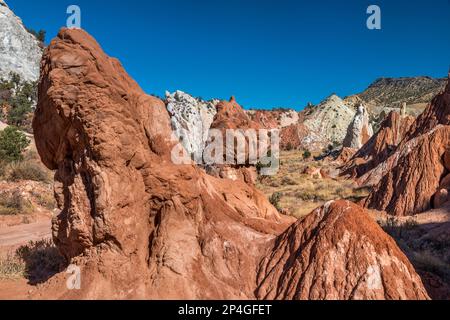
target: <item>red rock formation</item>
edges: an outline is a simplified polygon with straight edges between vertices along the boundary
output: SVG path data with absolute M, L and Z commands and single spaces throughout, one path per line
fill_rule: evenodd
M 408 132 L 414 120 L 412 116 L 401 117 L 399 113 L 395 112 L 391 112 L 381 124 L 379 131 L 360 149 L 356 153 L 341 169 L 343 175 L 348 175 L 354 177 L 359 178 L 377 166 L 388 158 L 395 150 L 398 145 L 403 139 Z
M 450 83 L 444 92 L 437 96 L 412 126 L 411 130 L 406 136 L 393 155 L 372 171 L 382 177 L 380 181 L 369 196 L 366 203 L 368 207 L 386 211 L 391 214 L 400 216 L 421 213 L 431 208 L 434 194 L 438 196 L 436 204 L 442 204 L 445 191 L 440 191 L 439 187 L 442 179 L 446 176 L 447 170 L 444 165 L 446 152 L 450 142 L 450 127 L 449 123 L 450 105 Z
M 257 123 L 263 128 L 270 129 L 274 129 L 279 128 L 279 120 L 278 116 L 279 116 L 276 112 L 272 111 L 264 110 L 256 110 L 251 113 L 249 113 L 251 119 Z
M 126 73 L 117 60 L 108 57 L 85 31 L 63 29 L 45 51 L 42 63 L 38 105 L 33 125 L 38 149 L 44 164 L 57 171 L 55 191 L 61 212 L 53 221 L 53 238 L 64 256 L 81 269 L 81 290 L 69 290 L 66 286 L 66 276 L 63 272 L 38 289 L 35 296 L 41 298 L 79 298 L 212 299 L 301 298 L 308 296 L 312 298 L 427 298 L 420 281 L 391 239 L 379 230 L 360 209 L 346 210 L 355 207 L 347 202 L 339 202 L 318 211 L 277 239 L 293 223 L 293 219 L 280 215 L 260 192 L 243 182 L 214 178 L 193 165 L 175 165 L 170 156 L 175 139 L 171 139 L 169 117 L 162 101 L 146 95 Z M 304 265 L 306 256 L 315 251 L 304 242 L 309 237 L 328 252 L 319 249 L 316 262 L 308 269 L 297 268 L 305 273 L 289 273 L 288 279 L 278 267 L 271 272 L 266 264 L 276 262 L 269 257 L 285 256 L 300 240 L 302 251 L 288 259 L 292 266 Z M 273 283 L 301 283 L 309 277 L 318 287 L 324 266 L 331 267 L 342 280 L 330 282 L 330 287 L 321 287 L 321 293 L 292 293 L 273 294 Z M 375 281 L 373 288 L 367 286 L 371 270 L 382 275 L 382 283 Z M 233 119 L 239 116 L 240 110 L 226 110 Z M 316 276 L 311 276 L 312 268 L 317 268 Z M 233 101 L 225 105 L 236 107 Z M 289 244 L 285 241 L 291 238 L 295 240 Z
M 302 139 L 307 133 L 307 129 L 304 125 L 300 124 L 295 124 L 281 129 L 280 136 L 280 150 L 287 150 L 298 149 L 302 147 Z
M 427 299 L 428 296 L 419 277 L 408 260 L 395 243 L 368 215 L 362 208 L 347 201 L 335 201 L 315 210 L 303 220 L 298 222 L 274 241 L 261 264 L 258 274 L 259 287 L 256 294 L 259 299 L 331 299 L 335 300 L 360 299 Z
M 334 160 L 339 164 L 343 165 L 350 161 L 358 150 L 357 150 L 353 148 L 343 147 L 338 156 Z
M 171 162 L 170 153 L 172 146 L 169 117 L 162 101 L 145 94 L 123 69 L 117 60 L 107 57 L 95 41 L 82 30 L 63 30 L 47 49 L 43 58 L 38 105 L 33 125 L 38 149 L 42 159 L 49 168 L 56 170 L 56 193 L 61 212 L 53 222 L 53 234 L 55 242 L 65 256 L 82 269 L 83 285 L 80 291 L 67 291 L 64 281 L 55 281 L 64 297 L 99 298 L 253 298 L 256 262 L 260 256 L 259 246 L 286 229 L 292 220 L 279 214 L 260 192 L 242 182 L 214 178 L 192 165 L 176 165 Z
M 238 163 L 237 158 L 237 144 L 231 146 L 226 143 L 226 131 L 229 129 L 238 129 L 243 130 L 252 129 L 256 130 L 263 129 L 260 124 L 252 120 L 243 109 L 236 101 L 234 97 L 231 97 L 230 101 L 222 101 L 217 104 L 217 113 L 214 118 L 211 129 L 219 129 L 222 133 L 224 147 L 223 152 L 223 163 L 226 163 L 227 152 L 231 159 L 235 159 L 235 164 L 217 164 L 207 169 L 208 173 L 214 176 L 234 180 L 241 180 L 253 185 L 256 181 L 257 175 L 254 160 L 249 158 L 249 141 L 247 135 L 245 138 L 245 150 L 242 150 L 245 155 L 246 164 Z M 257 139 L 259 132 L 255 130 L 256 137 Z M 210 141 L 208 141 L 207 146 Z
M 236 101 L 235 97 L 231 97 L 229 101 L 222 101 L 216 106 L 217 112 L 212 123 L 211 128 L 216 129 L 246 129 L 250 128 L 254 129 L 258 129 L 262 128 L 258 123 L 250 119 L 246 113 L 240 105 Z

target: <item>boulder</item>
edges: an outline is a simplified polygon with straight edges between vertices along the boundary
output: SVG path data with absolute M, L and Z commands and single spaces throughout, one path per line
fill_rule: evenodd
M 450 149 L 447 149 L 444 154 L 443 159 L 444 165 L 447 170 L 450 171 Z
M 436 208 L 441 208 L 443 205 L 449 201 L 450 201 L 450 197 L 449 192 L 447 189 L 440 189 L 440 190 L 436 192 L 433 196 L 433 207 Z

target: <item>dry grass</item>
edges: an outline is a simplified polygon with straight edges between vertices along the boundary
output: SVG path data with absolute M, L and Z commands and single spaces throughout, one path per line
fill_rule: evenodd
M 33 208 L 32 204 L 28 201 L 18 192 L 13 192 L 12 194 L 4 193 L 0 195 L 0 215 L 10 215 L 29 214 L 32 212 Z
M 11 163 L 6 170 L 4 176 L 8 182 L 9 181 L 14 182 L 27 180 L 30 181 L 35 181 L 39 182 L 48 183 L 51 181 L 51 177 L 48 171 L 43 166 L 43 165 L 33 160 L 26 161 L 15 163 Z
M 33 284 L 42 283 L 58 272 L 59 272 L 65 267 L 66 263 L 65 259 L 61 256 L 58 250 L 50 239 L 44 239 L 36 242 L 32 241 L 25 245 L 17 249 L 15 253 L 10 253 L 0 258 L 0 279 L 16 279 L 25 277 L 27 279 Z
M 316 208 L 331 200 L 342 199 L 347 199 L 355 201 L 367 196 L 367 190 L 360 189 L 351 181 L 341 179 L 327 178 L 323 179 L 303 174 L 302 173 L 307 166 L 332 170 L 336 169 L 330 164 L 325 161 L 316 161 L 312 159 L 303 160 L 303 152 L 299 151 L 289 151 L 287 152 L 281 152 L 280 161 L 280 169 L 277 175 L 273 176 L 260 177 L 257 186 L 269 199 L 275 194 L 279 195 L 278 207 L 292 215 L 299 218 L 308 214 Z
M 24 277 L 26 268 L 25 262 L 15 254 L 9 253 L 5 257 L 0 256 L 0 279 L 18 279 Z

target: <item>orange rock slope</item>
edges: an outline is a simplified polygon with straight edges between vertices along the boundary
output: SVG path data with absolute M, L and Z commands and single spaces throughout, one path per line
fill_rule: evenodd
M 261 193 L 252 186 L 241 181 L 213 178 L 194 165 L 175 165 L 170 158 L 172 147 L 178 142 L 173 139 L 168 114 L 161 100 L 146 95 L 126 73 L 117 60 L 108 57 L 85 31 L 63 29 L 46 50 L 42 62 L 38 104 L 33 125 L 38 149 L 44 163 L 56 172 L 55 190 L 61 213 L 53 220 L 53 236 L 56 244 L 67 259 L 81 269 L 81 290 L 67 290 L 66 273 L 61 273 L 39 288 L 34 298 L 190 299 L 321 298 L 428 298 L 420 281 L 392 240 L 356 206 L 341 201 L 318 211 L 283 234 L 294 219 L 280 215 Z M 273 288 L 307 281 L 315 284 L 323 293 L 312 294 L 299 288 L 286 293 L 272 294 Z M 279 266 L 272 273 L 266 265 L 278 263 L 273 257 L 286 257 L 289 247 L 299 253 L 288 257 L 286 274 Z M 383 275 L 381 286 L 372 286 L 366 281 L 369 263 Z M 320 248 L 335 250 L 332 257 L 325 251 L 308 248 L 307 243 L 320 242 Z M 347 261 L 351 268 L 340 269 L 346 264 L 320 265 L 329 258 L 339 261 Z M 326 282 L 325 271 L 338 276 L 339 281 Z M 319 219 L 320 228 L 316 227 L 316 216 L 329 217 Z M 360 224 L 368 226 L 359 230 L 353 227 Z M 304 268 L 308 262 L 312 268 Z
M 339 300 L 362 299 L 426 299 L 428 296 L 419 277 L 410 263 L 394 242 L 368 215 L 362 208 L 350 202 L 342 200 L 328 203 L 294 225 L 285 233 L 274 241 L 261 263 L 258 275 L 259 286 L 257 292 L 258 299 L 316 299 Z
M 360 149 L 354 154 L 351 158 L 342 168 L 342 174 L 351 176 L 357 178 L 361 177 L 387 159 L 395 151 L 397 147 L 404 138 L 414 121 L 414 117 L 408 116 L 402 117 L 398 112 L 391 112 L 381 124 L 379 131 Z M 366 177 L 364 180 L 368 180 Z
M 423 113 L 417 119 L 406 136 L 392 155 L 368 174 L 382 178 L 369 196 L 366 203 L 368 207 L 386 211 L 391 214 L 401 216 L 414 214 L 423 212 L 431 208 L 435 197 L 439 198 L 437 205 L 441 205 L 449 199 L 445 196 L 448 186 L 441 184 L 450 171 L 444 164 L 445 154 L 450 144 L 450 81 L 444 92 L 435 97 L 432 102 Z

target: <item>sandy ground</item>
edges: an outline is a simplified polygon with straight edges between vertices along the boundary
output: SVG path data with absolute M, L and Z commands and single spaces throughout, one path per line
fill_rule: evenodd
M 51 221 L 49 220 L 47 221 L 42 221 L 35 223 L 21 225 L 3 228 L 0 228 L 0 252 L 6 249 L 10 249 L 13 247 L 19 246 L 27 243 L 30 241 L 36 241 L 45 238 L 51 237 Z
M 22 245 L 26 244 L 30 241 L 35 241 L 51 237 L 51 221 L 49 218 L 48 220 L 35 223 L 18 225 L 16 226 L 0 228 L 0 254 L 5 254 L 13 251 Z M 11 280 L 0 279 L 0 300 L 22 300 L 29 299 L 29 295 L 37 288 L 35 286 L 29 285 L 27 280 L 23 278 Z

